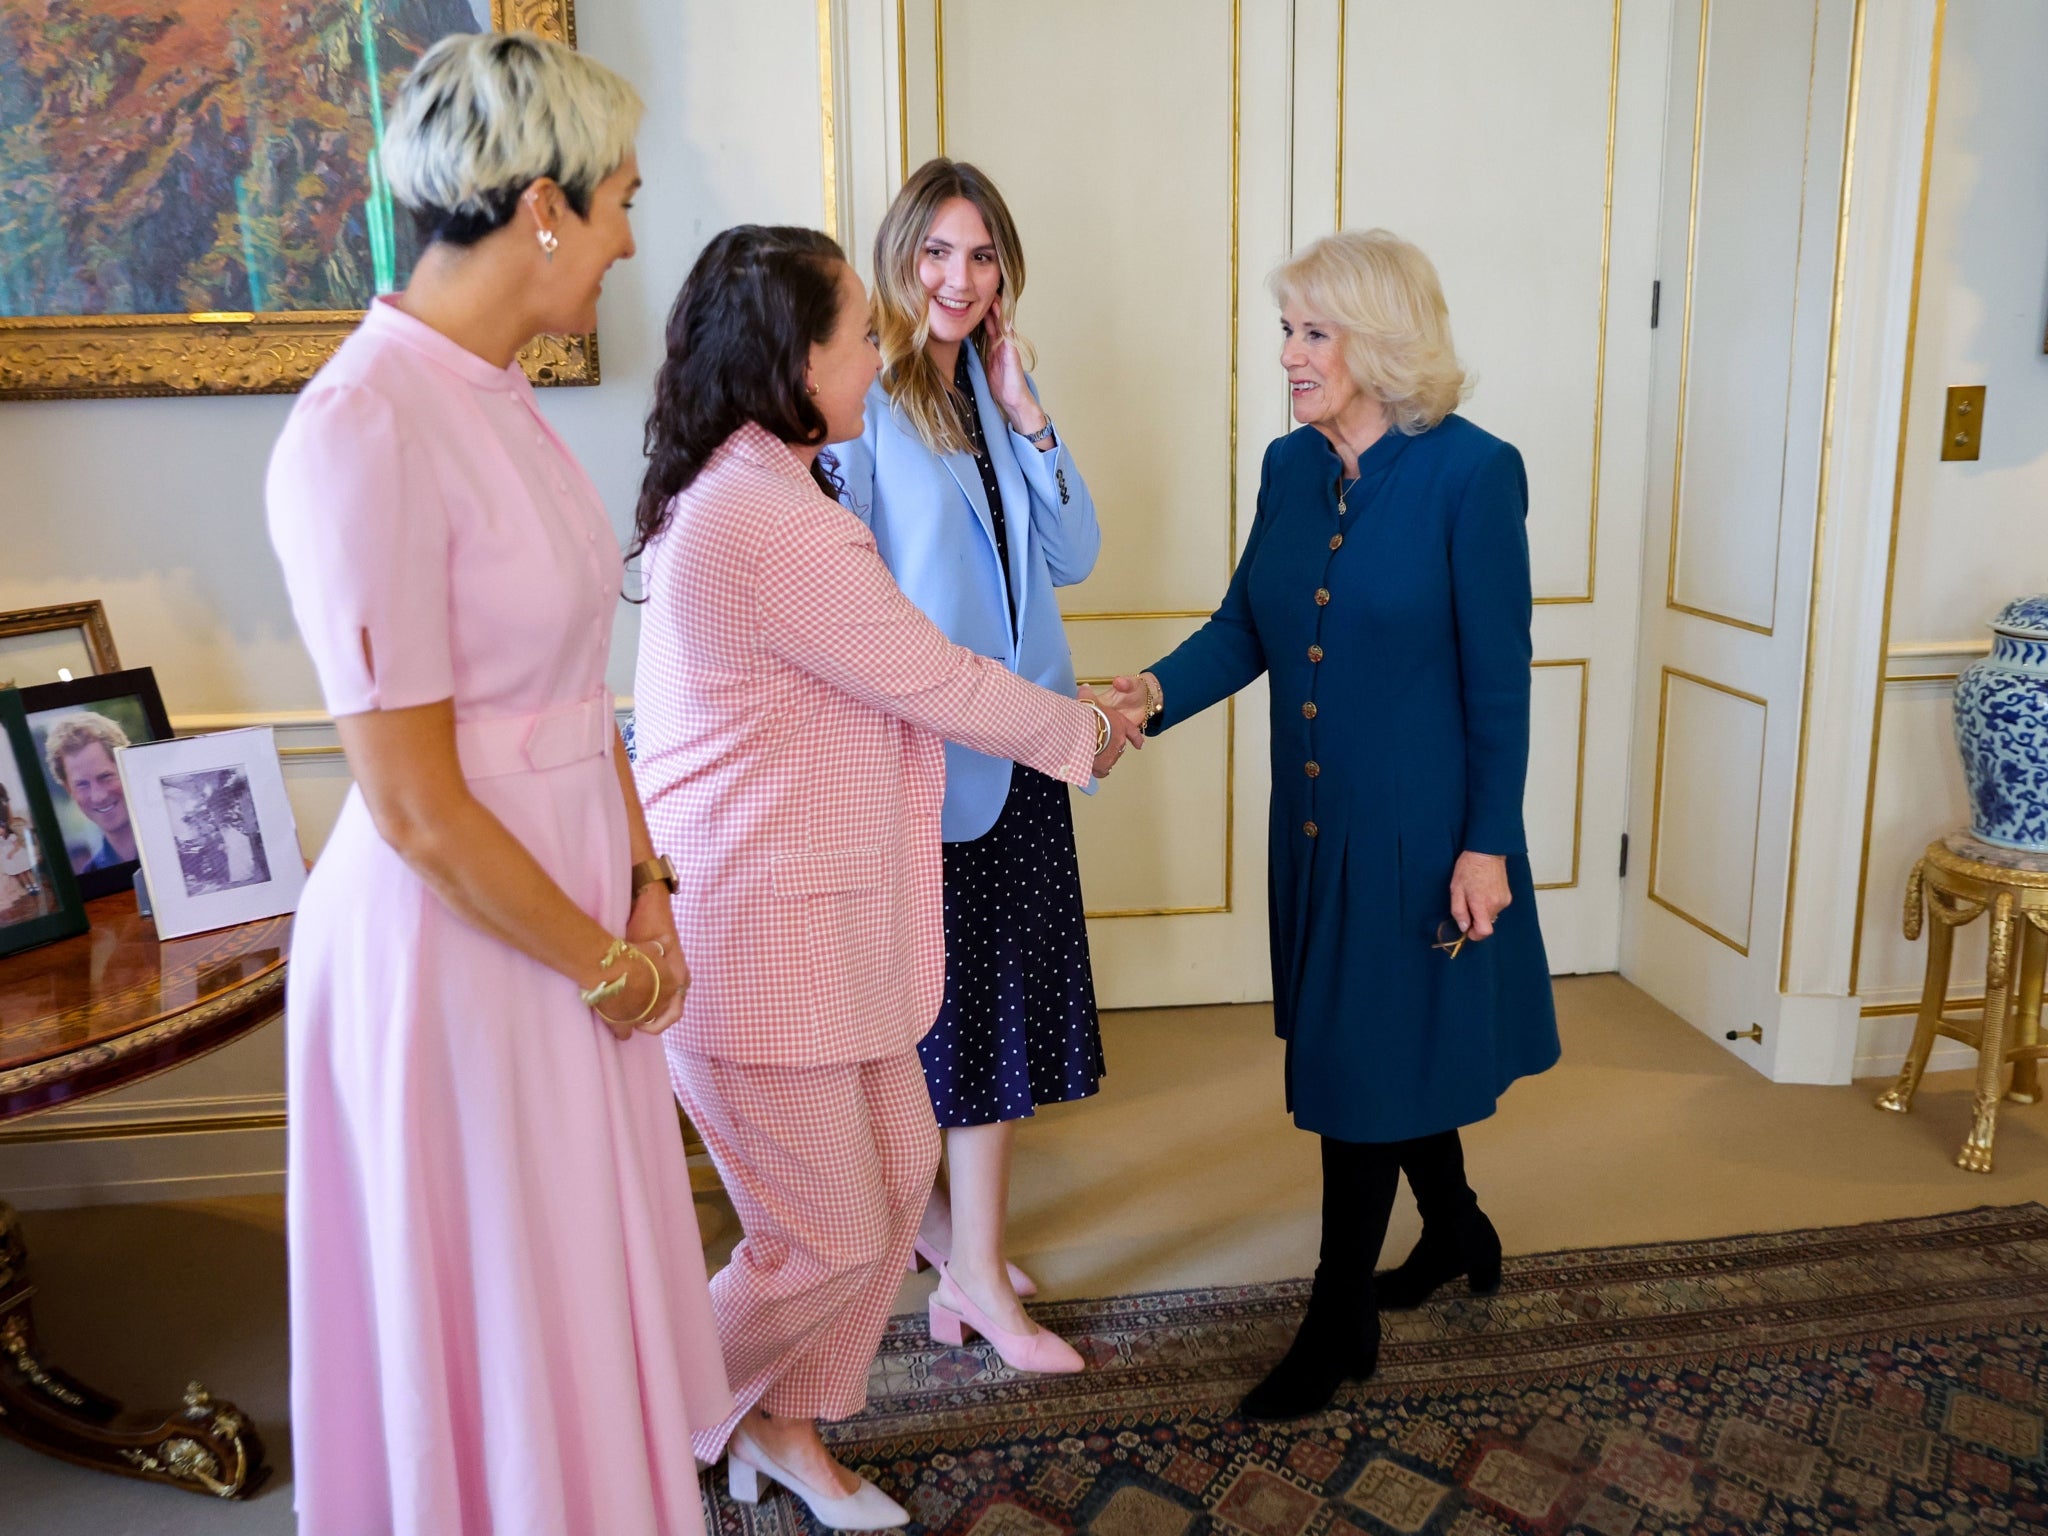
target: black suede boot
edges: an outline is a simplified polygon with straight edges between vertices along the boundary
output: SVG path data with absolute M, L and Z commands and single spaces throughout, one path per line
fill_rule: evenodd
M 1407 1310 L 1418 1306 L 1449 1281 L 1465 1276 L 1473 1295 L 1490 1295 L 1499 1288 L 1502 1252 L 1497 1232 L 1482 1210 L 1465 1177 L 1462 1144 L 1456 1129 L 1399 1144 L 1399 1162 L 1408 1179 L 1423 1221 L 1422 1237 L 1403 1264 L 1374 1277 L 1377 1304 L 1385 1310 Z
M 1250 1419 L 1279 1420 L 1299 1418 L 1326 1410 L 1344 1381 L 1371 1377 L 1377 1366 L 1381 1332 L 1371 1279 L 1398 1186 L 1399 1162 L 1392 1145 L 1339 1142 L 1326 1137 L 1322 1142 L 1324 1184 L 1321 1255 L 1304 1320 L 1284 1357 L 1240 1403 L 1239 1414 Z

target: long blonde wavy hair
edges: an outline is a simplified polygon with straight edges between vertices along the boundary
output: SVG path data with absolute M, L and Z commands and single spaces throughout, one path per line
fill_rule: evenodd
M 952 381 L 929 357 L 930 300 L 917 274 L 922 248 L 941 206 L 955 198 L 965 199 L 978 210 L 994 245 L 1000 278 L 995 304 L 1005 328 L 1012 327 L 1026 277 L 1021 243 L 1008 207 L 992 181 L 974 165 L 941 157 L 926 162 L 905 181 L 876 232 L 872 319 L 883 360 L 881 380 L 887 393 L 921 440 L 933 453 L 970 452 L 972 447 L 960 424 L 960 404 Z M 971 339 L 987 365 L 989 347 L 979 326 Z M 1027 343 L 1016 338 L 1027 368 L 1033 364 Z

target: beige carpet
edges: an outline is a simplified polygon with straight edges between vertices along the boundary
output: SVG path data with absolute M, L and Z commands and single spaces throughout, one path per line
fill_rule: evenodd
M 1994 1176 L 1964 1175 L 1950 1160 L 1967 1127 L 1970 1083 L 1962 1073 L 1929 1078 L 1913 1117 L 1884 1116 L 1870 1107 L 1871 1089 L 1773 1087 L 1617 978 L 1593 976 L 1559 983 L 1565 1064 L 1512 1092 L 1499 1116 L 1467 1133 L 1473 1177 L 1511 1252 L 1680 1239 L 1940 1212 L 1982 1204 L 2048 1199 L 2048 1108 L 2007 1107 Z M 1280 1054 L 1263 1007 L 1117 1013 L 1104 1026 L 1111 1074 L 1099 1100 L 1051 1109 L 1023 1133 L 1014 1199 L 1016 1251 L 1052 1296 L 1100 1295 L 1301 1275 L 1312 1266 L 1316 1227 L 1314 1140 L 1291 1129 L 1280 1107 Z M 81 1471 L 0 1442 L 0 1532 L 10 1536 L 178 1536 L 201 1532 L 280 1533 L 291 1531 L 281 1202 L 253 1200 L 30 1213 L 23 1217 L 41 1292 L 38 1315 L 53 1359 L 99 1387 L 137 1402 L 170 1403 L 192 1375 L 249 1409 L 268 1439 L 277 1476 L 260 1498 L 239 1507 Z M 1413 1214 L 1403 1206 L 1388 1244 L 1397 1254 L 1414 1237 Z M 907 1281 L 903 1306 L 920 1304 L 929 1279 Z

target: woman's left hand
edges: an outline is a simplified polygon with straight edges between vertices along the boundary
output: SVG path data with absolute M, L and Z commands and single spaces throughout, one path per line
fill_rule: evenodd
M 1484 940 L 1493 934 L 1495 918 L 1512 902 L 1505 856 L 1468 851 L 1460 854 L 1455 865 L 1450 884 L 1450 913 L 1459 928 L 1472 941 Z
M 625 936 L 634 943 L 650 949 L 660 946 L 663 961 L 678 980 L 673 990 L 662 998 L 661 1005 L 652 1016 L 637 1026 L 638 1031 L 660 1034 L 680 1018 L 689 976 L 675 927 L 669 894 L 664 884 L 657 882 L 643 888 L 631 911 Z
M 1000 304 L 992 304 L 983 323 L 988 343 L 988 379 L 991 391 L 1013 429 L 1027 436 L 1042 429 L 1048 418 L 1031 391 L 1014 334 L 1002 321 Z

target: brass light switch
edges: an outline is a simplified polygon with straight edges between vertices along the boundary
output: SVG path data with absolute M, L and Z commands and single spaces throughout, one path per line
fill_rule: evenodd
M 1941 454 L 1942 461 L 1965 460 L 1974 461 L 1980 457 L 1982 421 L 1986 394 L 1986 385 L 1950 387 L 1947 391 Z

